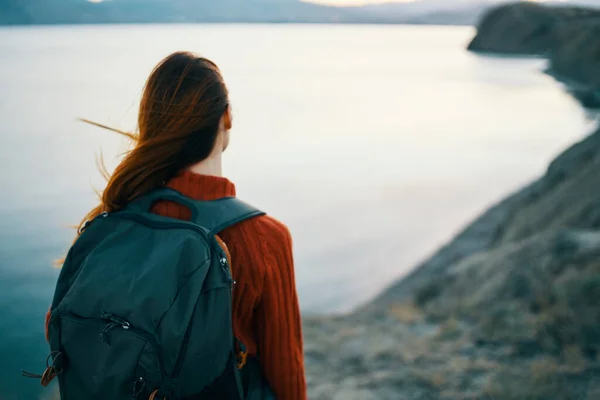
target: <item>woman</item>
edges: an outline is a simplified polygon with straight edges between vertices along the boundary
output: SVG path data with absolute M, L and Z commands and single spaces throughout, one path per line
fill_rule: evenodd
M 236 195 L 234 184 L 222 176 L 222 153 L 227 148 L 232 121 L 227 89 L 217 66 L 210 61 L 186 52 L 177 52 L 163 59 L 149 76 L 141 101 L 138 119 L 138 134 L 134 136 L 135 146 L 124 158 L 110 177 L 101 198 L 101 203 L 83 219 L 90 220 L 101 213 L 121 210 L 133 200 L 160 186 L 176 189 L 184 195 L 197 200 L 213 200 Z M 231 257 L 233 276 L 237 283 L 233 292 L 233 327 L 236 338 L 246 345 L 248 357 L 246 369 L 258 364 L 276 399 L 306 399 L 301 322 L 295 285 L 291 238 L 288 229 L 280 222 L 270 216 L 261 216 L 243 222 L 225 230 L 219 234 Z M 163 201 L 154 205 L 152 212 L 165 216 L 182 219 L 190 219 L 189 209 L 174 203 Z

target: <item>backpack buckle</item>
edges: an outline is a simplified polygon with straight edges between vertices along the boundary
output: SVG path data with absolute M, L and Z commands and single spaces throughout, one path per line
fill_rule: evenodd
M 234 338 L 236 347 L 237 355 L 236 353 L 237 367 L 238 369 L 242 369 L 246 364 L 248 355 L 246 347 L 241 341 L 236 338 Z
M 249 353 L 240 351 L 237 355 L 237 367 L 238 369 L 242 369 L 246 364 L 247 362 L 247 358 L 248 354 Z
M 50 383 L 58 374 L 58 373 L 54 366 L 51 366 L 47 368 L 46 369 L 42 375 L 40 382 L 43 387 L 47 387 Z

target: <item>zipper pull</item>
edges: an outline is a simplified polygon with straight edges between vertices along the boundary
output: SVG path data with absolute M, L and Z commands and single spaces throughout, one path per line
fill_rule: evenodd
M 91 223 L 97 219 L 102 218 L 104 218 L 108 216 L 108 212 L 104 211 L 105 212 L 102 212 L 91 220 L 87 220 L 78 230 L 78 234 L 80 235 L 89 227 Z
M 100 334 L 100 338 L 101 342 L 105 344 L 109 347 L 112 347 L 109 340 L 108 336 L 108 332 L 112 329 L 116 327 L 117 325 L 113 323 L 108 323 L 105 327 Z
M 146 383 L 144 377 L 138 377 L 134 382 L 133 386 L 132 399 L 136 399 L 137 400 L 142 393 L 145 389 Z
M 131 328 L 131 324 L 129 322 L 110 313 L 102 312 L 101 315 L 101 319 L 108 321 L 107 325 L 105 327 L 102 331 L 100 335 L 100 340 L 104 343 L 109 347 L 111 347 L 108 337 L 109 331 L 119 326 L 123 329 L 127 330 Z
M 104 312 L 101 314 L 101 318 L 110 321 L 112 324 L 119 325 L 124 329 L 130 329 L 131 325 L 128 321 L 122 318 L 116 316 L 110 313 Z
M 78 234 L 81 235 L 89 226 L 91 222 L 90 220 L 86 220 L 83 225 L 78 229 Z
M 223 270 L 230 285 L 235 285 L 236 281 L 232 279 L 231 271 L 229 270 L 227 258 L 225 257 L 221 257 L 220 259 L 220 263 Z

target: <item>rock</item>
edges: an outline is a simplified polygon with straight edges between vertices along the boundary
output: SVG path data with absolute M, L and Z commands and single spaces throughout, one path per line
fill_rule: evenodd
M 560 21 L 560 17 L 549 8 L 535 3 L 516 3 L 492 8 L 484 15 L 477 28 L 477 34 L 467 48 L 473 51 L 533 55 L 542 55 L 547 53 L 555 40 L 554 25 Z
M 477 34 L 468 46 L 469 50 L 480 52 L 489 52 L 509 54 L 538 55 L 546 55 L 562 41 L 571 40 L 568 36 L 568 30 L 561 30 L 566 26 L 579 26 L 584 21 L 600 18 L 600 10 L 578 7 L 562 7 L 542 5 L 530 2 L 518 2 L 493 7 L 483 16 L 477 27 Z
M 476 35 L 467 48 L 473 52 L 534 56 L 544 56 L 549 58 L 549 68 L 546 72 L 569 85 L 569 92 L 587 108 L 600 108 L 600 10 L 580 7 L 550 6 L 526 2 L 498 6 L 489 10 L 483 17 L 478 25 Z
M 557 38 L 555 43 L 550 50 L 550 72 L 554 75 L 567 81 L 571 81 L 574 86 L 593 88 L 588 94 L 590 97 L 587 101 L 596 102 L 592 94 L 600 92 L 600 17 L 580 20 L 576 23 L 567 23 L 558 25 L 555 32 Z

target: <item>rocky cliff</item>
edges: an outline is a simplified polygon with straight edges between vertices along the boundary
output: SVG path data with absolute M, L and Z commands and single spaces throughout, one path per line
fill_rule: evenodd
M 372 303 L 350 315 L 336 318 L 309 319 L 305 322 L 306 358 L 311 399 L 474 399 L 506 400 L 599 399 L 600 395 L 600 193 L 595 183 L 600 179 L 600 130 L 556 157 L 542 178 L 496 205 L 473 222 L 456 238 L 416 269 L 414 273 L 387 290 Z
M 477 27 L 477 34 L 468 47 L 470 51 L 510 54 L 544 56 L 549 59 L 549 73 L 569 84 L 572 93 L 587 107 L 600 107 L 600 10 L 588 8 L 547 6 L 528 2 L 521 2 L 496 7 L 488 11 L 483 17 Z
M 547 55 L 557 42 L 559 37 L 556 31 L 558 27 L 572 23 L 577 24 L 587 19 L 600 18 L 600 11 L 592 9 L 576 7 L 552 7 L 530 2 L 521 2 L 502 5 L 492 8 L 485 13 L 477 27 L 477 35 L 467 47 L 473 51 L 533 55 Z
M 549 73 L 571 85 L 571 91 L 586 107 L 600 108 L 600 18 L 592 18 L 583 20 L 576 24 L 564 24 L 556 29 L 557 40 L 550 53 Z
M 405 278 L 391 286 L 372 302 L 351 314 L 334 318 L 307 319 L 304 326 L 308 383 L 311 399 L 476 400 L 600 400 L 600 192 L 595 184 L 600 178 L 600 134 L 598 130 L 557 157 L 540 179 L 496 204 L 470 224 L 455 238 Z M 571 91 L 587 106 L 600 106 L 600 18 L 597 11 L 578 8 L 554 8 L 528 3 L 519 3 L 492 9 L 483 19 L 469 48 L 474 51 L 545 56 L 549 58 L 549 72 L 568 83 Z

